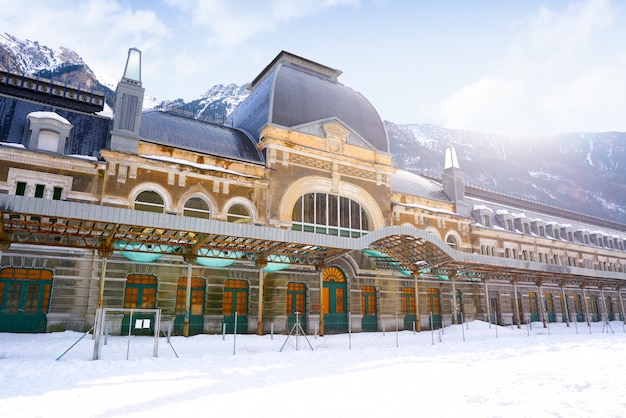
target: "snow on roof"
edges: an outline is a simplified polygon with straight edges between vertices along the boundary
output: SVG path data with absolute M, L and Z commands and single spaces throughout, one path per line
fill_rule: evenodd
M 28 118 L 47 119 L 52 119 L 66 125 L 71 125 L 71 123 L 66 119 L 58 114 L 54 112 L 46 111 L 36 111 L 28 114 Z
M 443 209 L 426 206 L 417 204 L 399 203 L 396 203 L 396 205 L 405 207 L 416 208 L 422 209 L 437 213 L 453 215 L 459 215 L 454 212 Z
M 494 211 L 489 207 L 485 205 L 474 205 L 473 208 L 473 210 L 486 210 L 492 212 Z
M 225 169 L 221 167 L 207 164 L 203 164 L 195 163 L 182 159 L 173 158 L 164 156 L 145 155 L 141 155 L 141 157 L 156 160 L 184 165 L 185 165 L 206 170 L 216 171 L 252 178 L 257 178 L 259 177 L 239 172 L 233 170 Z

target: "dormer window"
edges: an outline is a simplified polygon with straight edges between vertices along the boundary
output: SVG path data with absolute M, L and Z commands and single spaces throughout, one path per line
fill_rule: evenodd
M 478 223 L 486 227 L 491 227 L 491 217 L 493 213 L 492 209 L 486 206 L 482 205 L 475 205 L 472 211 L 472 215 L 476 221 Z
M 28 129 L 26 146 L 30 149 L 59 153 L 62 154 L 69 146 L 69 140 L 72 128 L 72 124 L 66 119 L 54 112 L 39 111 L 28 114 L 29 131 Z

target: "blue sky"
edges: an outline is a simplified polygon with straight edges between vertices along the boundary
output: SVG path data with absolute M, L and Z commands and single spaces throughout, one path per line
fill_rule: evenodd
M 28 8 L 13 0 L 0 0 L 0 29 L 19 38 L 35 40 L 54 48 L 65 46 L 78 52 L 95 72 L 120 78 L 128 48 L 137 47 L 143 52 L 143 83 L 147 93 L 160 99 L 195 99 L 215 84 L 250 82 L 282 49 L 343 71 L 340 82 L 362 93 L 377 108 L 383 119 L 398 123 L 432 123 L 453 128 L 492 131 L 568 132 L 626 130 L 626 4 L 619 0 L 479 0 L 417 1 L 371 0 L 85 0 L 30 0 Z

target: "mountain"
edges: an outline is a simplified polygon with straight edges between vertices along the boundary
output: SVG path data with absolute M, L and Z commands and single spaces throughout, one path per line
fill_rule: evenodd
M 626 157 L 626 132 L 580 133 L 567 133 L 551 135 L 531 134 L 509 134 L 487 133 L 449 129 L 427 124 L 412 124 L 402 125 L 386 122 L 394 163 L 398 168 L 436 178 L 442 177 L 444 149 L 449 145 L 454 145 L 461 169 L 465 175 L 467 185 L 611 220 L 626 224 Z
M 91 90 L 104 92 L 106 103 L 110 108 L 104 111 L 109 114 L 114 100 L 114 92 L 113 88 L 101 82 L 77 53 L 65 47 L 53 49 L 36 41 L 22 40 L 5 33 L 0 35 L 0 69 L 18 73 L 30 74 L 44 78 L 70 84 L 79 87 L 83 90 Z
M 445 148 L 450 144 L 455 147 L 468 186 L 477 188 L 591 215 L 626 224 L 626 132 L 585 133 L 566 133 L 555 135 L 507 134 L 489 133 L 449 129 L 429 124 L 401 124 L 385 121 L 394 165 L 398 168 L 437 179 L 442 175 Z M 0 34 L 0 69 L 27 73 L 105 92 L 108 105 L 112 106 L 116 79 L 102 75 L 96 76 L 78 54 L 67 48 L 52 49 L 35 41 L 21 40 L 7 34 Z M 220 124 L 249 93 L 247 85 L 219 84 L 212 87 L 198 99 L 186 103 L 181 99 L 160 101 L 147 95 L 143 107 L 174 112 Z
M 177 112 L 189 115 L 197 119 L 201 119 L 216 123 L 223 123 L 228 115 L 237 107 L 237 105 L 249 95 L 248 84 L 241 86 L 232 83 L 225 86 L 220 84 L 214 86 L 201 96 L 201 98 L 186 103 L 181 99 L 170 101 L 164 101 L 152 107 L 155 109 Z

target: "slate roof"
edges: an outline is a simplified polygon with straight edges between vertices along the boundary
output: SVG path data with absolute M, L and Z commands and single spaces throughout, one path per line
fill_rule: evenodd
M 451 202 L 443 190 L 443 187 L 439 184 L 431 180 L 416 174 L 402 170 L 397 170 L 392 176 L 391 182 L 392 192 L 400 193 L 415 196 L 429 198 L 441 201 Z
M 111 120 L 107 117 L 71 110 L 0 94 L 0 142 L 22 143 L 27 127 L 27 117 L 30 112 L 44 111 L 53 112 L 68 120 L 73 126 L 70 137 L 72 147 L 69 153 L 73 155 L 97 156 L 100 150 L 105 147 Z
M 267 74 L 262 73 L 252 85 L 253 89 L 250 94 L 235 110 L 229 118 L 229 123 L 246 131 L 258 142 L 260 129 L 269 123 L 290 128 L 329 118 L 338 119 L 353 130 L 378 150 L 384 152 L 389 152 L 388 137 L 383 123 L 377 111 L 366 98 L 354 90 L 339 83 L 335 76 L 341 73 L 337 70 L 322 72 L 317 71 L 322 66 L 284 52 L 274 61 L 273 67 L 265 70 Z M 281 62 L 281 56 L 286 57 Z M 299 60 L 300 64 L 293 62 Z
M 143 113 L 139 133 L 142 138 L 148 141 L 176 147 L 211 155 L 221 156 L 238 160 L 254 162 L 263 162 L 263 157 L 256 147 L 253 139 L 241 130 L 213 124 L 169 113 L 157 111 L 148 111 Z

